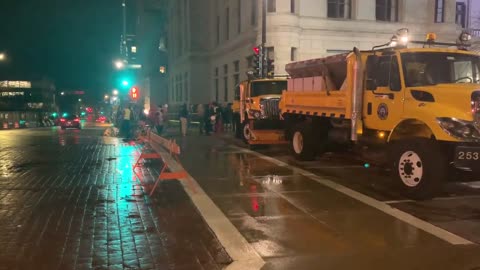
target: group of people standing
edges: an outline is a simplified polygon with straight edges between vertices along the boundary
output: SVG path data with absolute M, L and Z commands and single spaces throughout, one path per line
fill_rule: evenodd
M 197 105 L 197 112 L 199 119 L 199 128 L 200 134 L 204 134 L 209 135 L 213 132 L 218 133 L 224 132 L 226 130 L 232 130 L 232 121 L 233 115 L 232 104 L 228 104 L 224 107 L 217 103 L 213 102 L 207 105 L 201 104 Z
M 209 135 L 214 132 L 219 133 L 233 129 L 232 122 L 233 112 L 231 103 L 224 106 L 214 102 L 207 104 L 200 104 L 196 106 L 188 106 L 184 104 L 179 107 L 178 114 L 178 119 L 180 123 L 180 132 L 182 136 L 186 136 L 189 125 L 189 121 L 195 113 L 196 115 L 199 123 L 199 133 Z M 162 135 L 165 131 L 168 121 L 168 105 L 161 105 L 151 109 L 147 116 L 140 112 L 132 105 L 120 107 L 117 113 L 117 126 L 119 126 L 121 134 L 127 139 L 131 139 L 134 133 L 135 126 L 138 121 L 143 122 L 153 127 L 157 134 Z

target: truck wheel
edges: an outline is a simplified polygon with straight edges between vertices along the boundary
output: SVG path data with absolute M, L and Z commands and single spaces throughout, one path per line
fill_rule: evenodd
M 245 120 L 243 124 L 242 125 L 242 138 L 245 143 L 248 143 L 249 139 L 250 141 L 251 133 L 250 128 L 250 124 L 248 120 Z
M 293 130 L 291 142 L 291 148 L 292 152 L 296 159 L 304 161 L 310 161 L 315 159 L 315 150 L 311 128 L 304 124 L 298 124 Z
M 441 188 L 443 183 L 447 180 L 449 164 L 446 153 L 440 148 L 439 144 L 434 141 L 426 139 L 418 139 L 414 140 L 408 140 L 395 142 L 392 146 L 392 162 L 393 166 L 392 171 L 394 174 L 396 182 L 407 196 L 412 198 L 422 200 L 432 198 Z

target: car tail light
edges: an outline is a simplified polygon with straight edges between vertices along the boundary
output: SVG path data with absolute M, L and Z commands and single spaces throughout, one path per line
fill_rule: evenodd
M 75 118 L 74 120 L 75 122 L 79 122 L 81 120 L 79 118 Z
M 60 119 L 61 122 L 65 122 L 65 119 L 63 118 Z

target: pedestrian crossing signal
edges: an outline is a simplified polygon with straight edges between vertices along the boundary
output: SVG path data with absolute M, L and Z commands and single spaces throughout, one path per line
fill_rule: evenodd
M 138 87 L 132 87 L 130 90 L 130 96 L 132 100 L 138 100 L 139 96 L 139 91 Z

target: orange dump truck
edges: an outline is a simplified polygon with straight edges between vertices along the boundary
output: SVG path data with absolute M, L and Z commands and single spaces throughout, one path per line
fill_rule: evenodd
M 456 44 L 436 43 L 433 39 L 422 43 L 424 48 L 408 48 L 407 38 L 401 37 L 405 44 L 397 44 L 397 39 L 371 51 L 360 51 L 355 49 L 345 54 L 291 63 L 285 67 L 289 75 L 287 90 L 283 91 L 279 105 L 283 122 L 282 130 L 272 130 L 270 137 L 283 132 L 282 142 L 288 142 L 295 157 L 301 160 L 311 160 L 327 151 L 331 151 L 333 146 L 344 145 L 358 151 L 353 153 L 370 157 L 375 155 L 378 161 L 391 168 L 392 174 L 399 186 L 406 194 L 416 198 L 432 197 L 440 188 L 452 169 L 468 170 L 478 174 L 480 166 L 480 55 L 466 50 L 462 43 L 467 39 L 462 39 Z

